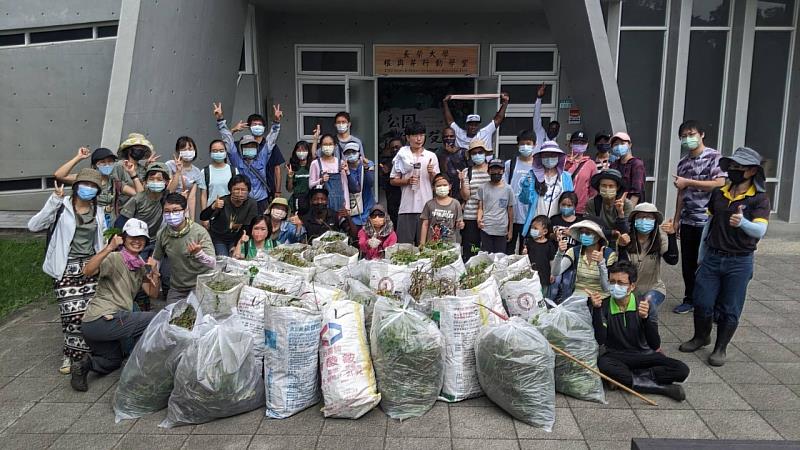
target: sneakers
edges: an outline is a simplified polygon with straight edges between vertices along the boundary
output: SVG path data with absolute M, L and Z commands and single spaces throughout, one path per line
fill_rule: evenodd
M 64 375 L 69 375 L 71 370 L 72 361 L 70 357 L 65 356 L 62 362 L 62 364 L 58 372 Z
M 87 379 L 91 366 L 91 364 L 88 355 L 84 355 L 83 358 L 73 363 L 71 369 L 71 386 L 75 391 L 84 392 L 88 390 L 88 384 Z
M 683 303 L 673 308 L 673 312 L 677 314 L 685 314 L 689 313 L 693 311 L 693 305 L 691 304 Z

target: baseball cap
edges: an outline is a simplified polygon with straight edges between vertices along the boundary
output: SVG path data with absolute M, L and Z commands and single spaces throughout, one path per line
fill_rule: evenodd
M 240 146 L 252 143 L 256 143 L 257 142 L 255 138 L 251 135 L 244 135 L 240 141 L 239 144 Z
M 601 139 L 605 138 L 606 139 L 610 139 L 611 135 L 610 131 L 605 130 L 601 130 L 595 134 L 594 141 L 596 143 Z
M 498 158 L 499 159 L 492 159 L 488 164 L 488 166 L 489 168 L 496 167 L 504 168 L 504 162 L 503 160 Z
M 149 235 L 148 226 L 144 221 L 133 218 L 129 218 L 125 223 L 122 230 L 125 235 L 133 237 L 137 237 L 141 236 L 149 239 Z
M 617 132 L 612 136 L 611 141 L 613 141 L 617 139 L 629 142 L 632 142 L 630 137 L 627 133 L 623 132 Z
M 585 132 L 581 130 L 582 131 L 577 131 L 573 133 L 572 134 L 570 138 L 570 142 L 579 141 L 583 141 L 588 142 L 588 140 L 587 136 Z
M 360 147 L 358 143 L 354 142 L 348 142 L 344 147 L 344 152 L 346 152 L 349 150 L 351 150 L 360 151 Z
M 118 159 L 117 157 L 109 148 L 100 147 L 92 152 L 91 157 L 91 164 L 95 166 L 97 162 L 110 157 L 114 159 Z
M 472 122 L 481 122 L 481 118 L 480 115 L 476 114 L 469 114 L 466 119 L 466 121 L 467 123 Z

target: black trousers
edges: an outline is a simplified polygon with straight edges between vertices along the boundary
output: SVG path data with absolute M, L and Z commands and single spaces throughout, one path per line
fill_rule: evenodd
M 512 231 L 512 239 L 507 244 L 505 253 L 509 255 L 513 255 L 519 253 L 521 254 L 522 249 L 525 245 L 525 237 L 521 235 L 524 224 L 520 224 L 514 223 Z
M 600 371 L 604 374 L 626 386 L 631 387 L 633 383 L 633 370 L 652 369 L 655 381 L 661 384 L 667 384 L 684 381 L 689 376 L 689 369 L 687 365 L 679 360 L 667 357 L 658 352 L 648 353 L 626 352 L 608 352 L 598 358 L 597 364 Z
M 680 245 L 682 272 L 682 276 L 685 287 L 685 291 L 683 303 L 688 304 L 693 304 L 693 293 L 696 274 L 698 267 L 697 263 L 703 228 L 685 224 L 680 224 Z
M 479 249 L 481 244 L 481 231 L 477 225 L 477 220 L 464 220 L 465 225 L 463 230 L 461 230 L 462 248 L 462 257 L 464 262 L 468 261 L 473 256 L 477 253 L 477 249 Z
M 401 189 L 398 187 L 394 187 L 391 189 L 385 189 L 386 198 L 387 204 L 387 210 L 390 218 L 395 226 L 397 226 L 398 220 L 398 214 L 401 202 Z
M 482 231 L 480 232 L 481 239 L 481 243 L 480 247 L 481 251 L 484 251 L 490 253 L 504 253 L 507 245 L 506 235 L 498 236 L 490 235 Z
M 102 317 L 92 321 L 83 323 L 82 330 L 85 340 L 91 350 L 90 360 L 92 370 L 102 375 L 108 374 L 120 367 L 127 350 L 127 346 L 141 336 L 156 313 L 152 312 L 118 312 L 113 315 L 113 319 L 107 321 Z

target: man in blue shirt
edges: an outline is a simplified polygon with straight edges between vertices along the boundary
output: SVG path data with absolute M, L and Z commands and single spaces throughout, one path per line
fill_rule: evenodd
M 264 212 L 273 198 L 280 195 L 281 166 L 285 161 L 280 151 L 275 144 L 280 131 L 280 121 L 283 115 L 279 105 L 273 106 L 273 122 L 270 128 L 270 132 L 265 136 L 264 118 L 258 114 L 251 114 L 246 123 L 240 122 L 230 130 L 223 115 L 221 103 L 213 103 L 213 111 L 222 140 L 226 143 L 230 163 L 238 169 L 240 173 L 246 176 L 250 179 L 252 186 L 249 196 L 257 201 L 259 214 Z M 252 134 L 244 136 L 238 144 L 234 141 L 233 134 L 245 128 L 249 128 Z
M 348 142 L 344 147 L 344 158 L 348 165 L 349 171 L 347 176 L 348 180 L 348 189 L 350 197 L 349 208 L 353 224 L 356 225 L 353 232 L 357 233 L 358 229 L 363 226 L 375 202 L 373 191 L 374 182 L 375 178 L 374 163 L 366 159 L 360 152 L 360 145 L 354 142 Z

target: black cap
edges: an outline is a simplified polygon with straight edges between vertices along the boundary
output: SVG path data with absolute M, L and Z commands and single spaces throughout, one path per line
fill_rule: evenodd
M 588 144 L 588 139 L 586 134 L 584 131 L 580 130 L 580 131 L 573 132 L 570 138 L 570 142 L 581 140 L 587 142 Z
M 496 158 L 498 159 L 492 159 L 488 164 L 488 168 L 497 167 L 499 167 L 504 169 L 504 162 L 502 159 Z
M 100 147 L 95 150 L 91 155 L 91 164 L 95 166 L 97 162 L 110 157 L 117 161 L 117 156 L 110 150 L 108 148 Z
M 594 143 L 596 144 L 601 138 L 610 139 L 611 137 L 611 133 L 606 130 L 602 130 L 595 134 Z
M 313 186 L 309 189 L 309 190 L 307 195 L 310 200 L 315 194 L 320 193 L 324 194 L 326 197 L 329 196 L 329 193 L 325 186 L 321 184 Z

